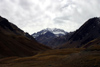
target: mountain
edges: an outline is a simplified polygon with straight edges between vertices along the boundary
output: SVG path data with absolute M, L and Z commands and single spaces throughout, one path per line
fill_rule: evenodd
M 71 36 L 67 42 L 67 43 L 60 47 L 61 48 L 76 48 L 77 47 L 78 48 L 83 46 L 89 42 L 99 37 L 100 37 L 100 18 L 96 17 L 92 18 L 85 22 L 79 29 L 75 31 L 73 35 Z
M 0 58 L 7 57 L 15 56 L 22 57 L 27 56 L 31 56 L 37 53 L 37 51 L 46 50 L 51 48 L 48 47 L 38 43 L 32 36 L 27 33 L 26 33 L 20 29 L 15 25 L 11 23 L 6 19 L 0 16 Z
M 46 29 L 44 29 L 36 33 L 34 33 L 31 35 L 35 38 L 39 37 L 40 35 L 44 35 L 48 32 L 50 32 L 56 36 L 59 37 L 60 36 L 62 36 L 68 33 L 64 31 L 65 30 L 54 28 L 55 29 L 48 28 Z
M 52 40 L 58 37 L 63 37 L 61 36 L 67 35 L 67 32 L 63 31 L 65 30 L 55 28 L 53 29 L 48 28 L 46 29 L 45 29 L 31 35 L 37 40 L 37 41 L 48 46 L 52 47 L 54 45 L 52 44 L 53 45 L 50 44 Z
M 67 42 L 69 38 L 74 32 L 70 32 L 65 35 L 57 37 L 48 42 L 48 46 L 54 48 L 56 48 Z

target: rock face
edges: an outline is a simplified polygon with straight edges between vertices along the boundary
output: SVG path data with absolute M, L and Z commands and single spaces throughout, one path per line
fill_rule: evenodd
M 35 54 L 35 51 L 46 50 L 47 49 L 51 49 L 43 45 L 38 43 L 32 36 L 27 33 L 26 33 L 20 29 L 15 25 L 9 22 L 7 19 L 0 17 L 0 58 L 4 57 L 17 56 L 21 56 L 19 57 L 24 56 L 31 56 Z
M 69 38 L 67 43 L 60 47 L 61 48 L 74 48 L 78 47 L 76 48 L 82 47 L 82 46 L 90 41 L 94 40 L 96 38 L 100 37 L 100 18 L 94 17 L 96 18 L 92 18 L 85 22 L 79 29 L 75 31 L 73 35 Z
M 53 28 L 55 29 L 46 28 L 48 29 L 45 29 L 39 32 L 33 34 L 32 36 L 35 37 L 36 40 L 41 43 L 50 47 L 54 48 L 58 46 L 58 45 L 64 43 L 62 42 L 66 42 L 64 37 L 62 36 L 67 35 L 67 31 L 66 33 L 64 30 Z M 59 43 L 59 41 L 60 41 L 60 42 Z
M 59 46 L 63 46 L 61 45 L 67 42 L 69 38 L 74 32 L 69 32 L 71 33 L 68 33 L 65 35 L 58 37 L 57 37 L 53 39 L 49 42 L 48 43 L 49 46 L 53 48 L 58 48 Z

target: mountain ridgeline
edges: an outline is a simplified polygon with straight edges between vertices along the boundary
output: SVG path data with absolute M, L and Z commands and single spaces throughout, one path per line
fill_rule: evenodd
M 100 37 L 100 18 L 96 17 L 92 18 L 85 22 L 79 29 L 75 31 L 71 37 L 70 37 L 66 43 L 59 47 L 62 48 L 77 48 L 84 47 L 82 46 L 87 47 L 85 46 L 83 46 L 86 44 L 91 41 L 95 39 Z M 88 45 L 88 47 L 89 47 L 89 46 Z
M 27 33 L 26 33 L 20 29 L 15 25 L 9 22 L 7 19 L 0 17 L 0 58 L 4 57 L 17 56 L 21 57 L 22 55 L 22 57 L 25 56 L 31 56 L 37 53 L 35 52 L 38 51 L 50 49 L 50 48 L 38 43 L 32 36 Z
M 66 33 L 64 34 L 63 34 L 60 36 L 53 33 L 53 29 L 52 32 L 50 29 L 46 29 L 41 31 L 37 33 L 34 33 L 33 36 L 33 38 L 34 36 L 36 40 L 41 43 L 53 48 L 61 48 L 59 49 L 64 48 L 77 48 L 84 47 L 82 46 L 87 47 L 85 46 L 83 46 L 86 44 L 91 41 L 99 37 L 100 37 L 100 18 L 96 17 L 92 18 L 87 21 L 77 30 L 73 32 L 67 33 L 69 32 L 62 31 Z M 56 31 L 54 32 L 57 32 L 57 28 Z M 58 31 L 61 32 L 61 30 Z
M 64 44 L 62 43 L 66 42 L 66 37 L 65 37 L 68 33 L 61 29 L 53 28 L 55 29 L 48 28 L 46 29 L 45 29 L 31 35 L 37 40 L 37 41 L 45 45 L 50 47 L 55 48 L 59 45 Z

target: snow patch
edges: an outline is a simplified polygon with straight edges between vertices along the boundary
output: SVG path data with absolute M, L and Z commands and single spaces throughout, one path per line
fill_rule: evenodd
M 48 28 L 46 29 L 45 29 L 39 32 L 33 34 L 32 36 L 35 38 L 41 35 L 43 35 L 47 33 L 47 32 L 51 32 L 52 33 L 58 37 L 64 35 L 66 35 L 67 32 L 63 31 L 65 30 L 54 28 Z
M 56 32 L 52 32 L 55 34 L 61 34 L 65 35 L 65 32 L 58 31 Z

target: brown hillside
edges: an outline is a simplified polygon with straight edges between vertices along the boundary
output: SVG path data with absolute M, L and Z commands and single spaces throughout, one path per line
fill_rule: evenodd
M 31 36 L 20 29 L 15 25 L 9 22 L 7 19 L 0 17 L 0 58 L 4 57 L 13 56 L 31 56 L 35 54 L 36 54 L 37 51 L 49 49 L 51 49 L 47 47 L 41 44 L 40 44 L 33 38 Z
M 89 51 L 84 51 L 84 49 L 82 48 L 69 48 L 67 49 L 59 49 L 51 50 L 43 51 L 39 53 L 36 55 L 29 57 L 20 58 L 16 57 L 12 57 L 0 59 L 1 63 L 0 64 L 1 67 L 100 67 L 100 51 L 97 51 L 93 50 L 95 51 L 91 51 L 87 50 Z

